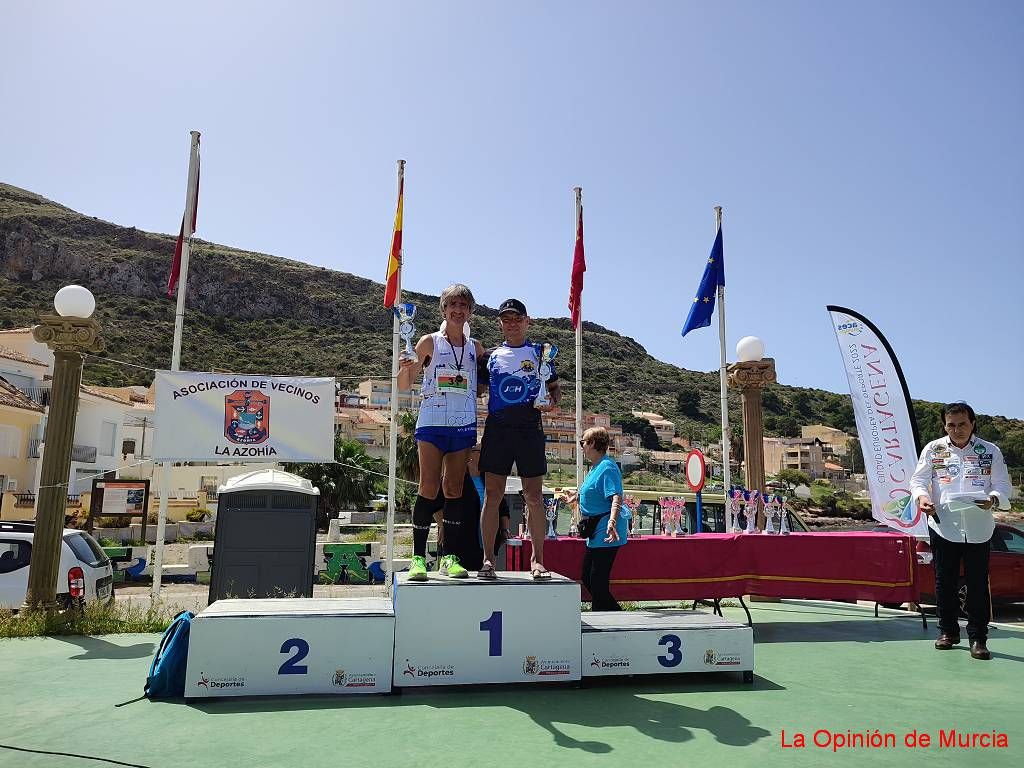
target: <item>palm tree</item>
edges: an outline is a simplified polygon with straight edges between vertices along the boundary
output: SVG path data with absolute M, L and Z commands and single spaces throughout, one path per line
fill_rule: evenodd
M 397 455 L 396 472 L 398 477 L 414 482 L 418 481 L 419 468 L 418 463 L 418 451 L 415 440 L 415 431 L 417 420 L 416 414 L 410 411 L 403 411 L 398 414 L 399 434 L 396 449 Z
M 386 474 L 386 466 L 383 461 L 369 456 L 362 444 L 356 441 L 339 439 L 335 443 L 335 461 L 330 463 L 285 464 L 285 470 L 310 480 L 313 485 L 320 490 L 322 502 L 330 517 L 336 516 L 337 511 L 350 506 L 365 507 L 373 496 L 382 474 Z

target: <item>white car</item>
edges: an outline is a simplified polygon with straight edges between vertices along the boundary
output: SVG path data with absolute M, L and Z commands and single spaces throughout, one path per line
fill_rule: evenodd
M 79 605 L 96 601 L 108 601 L 113 599 L 113 577 L 111 562 L 97 542 L 87 532 L 71 529 L 63 529 L 56 588 L 58 602 L 65 606 Z M 0 522 L 0 609 L 19 609 L 25 601 L 35 528 L 35 524 L 30 522 Z

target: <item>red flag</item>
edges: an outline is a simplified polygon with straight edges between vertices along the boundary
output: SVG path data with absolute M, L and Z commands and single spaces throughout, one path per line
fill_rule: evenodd
M 185 214 L 183 214 L 182 224 L 176 241 L 171 270 L 168 280 L 166 292 L 167 297 L 173 298 L 178 287 L 182 253 L 185 234 Z M 196 225 L 198 206 L 199 184 L 199 160 L 197 156 L 197 174 L 195 195 L 193 205 L 193 214 L 188 238 L 191 238 L 196 229 Z
M 574 328 L 578 327 L 580 321 L 581 297 L 583 286 L 584 273 L 586 269 L 584 250 L 583 219 L 582 205 L 579 212 L 572 270 L 570 291 L 568 305 L 571 312 L 572 322 Z
M 398 199 L 392 241 L 387 269 L 385 291 L 383 303 L 384 308 L 390 308 L 394 306 L 397 300 L 399 272 L 401 264 L 403 217 L 404 176 L 400 179 Z

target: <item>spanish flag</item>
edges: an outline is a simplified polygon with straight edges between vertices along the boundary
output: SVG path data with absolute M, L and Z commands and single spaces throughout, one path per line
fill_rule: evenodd
M 398 290 L 399 272 L 401 263 L 403 216 L 404 182 L 404 174 L 399 183 L 399 192 L 391 248 L 387 267 L 385 291 L 383 304 L 384 308 L 391 308 L 396 304 L 398 297 Z

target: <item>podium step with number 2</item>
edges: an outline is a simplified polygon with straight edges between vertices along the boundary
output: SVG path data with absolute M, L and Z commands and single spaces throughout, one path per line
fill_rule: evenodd
M 405 573 L 396 574 L 395 595 L 396 618 L 393 684 L 397 687 L 496 683 L 557 682 L 581 679 L 580 589 L 577 583 L 553 573 L 551 580 L 534 581 L 527 572 L 499 572 L 497 581 L 475 579 L 454 580 L 432 573 L 427 582 L 409 582 Z

